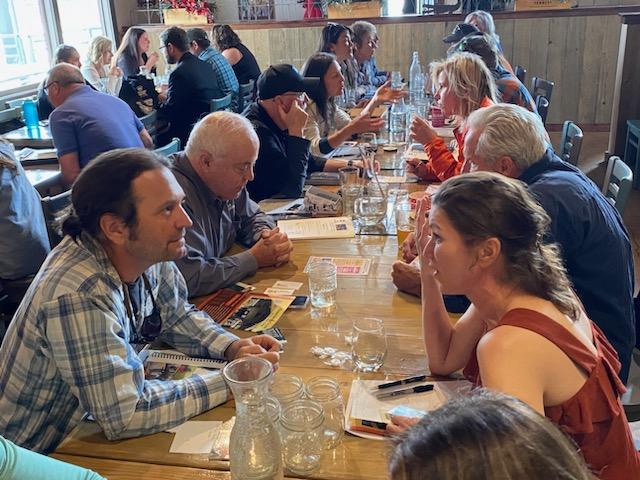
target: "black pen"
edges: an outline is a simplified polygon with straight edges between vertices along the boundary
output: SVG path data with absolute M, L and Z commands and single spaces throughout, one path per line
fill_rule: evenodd
M 376 387 L 379 389 L 383 389 L 390 388 L 406 384 L 418 382 L 425 380 L 427 376 L 425 375 L 418 375 L 420 376 L 408 377 L 408 378 L 395 381 L 381 384 Z
M 393 397 L 416 393 L 420 393 L 432 391 L 434 388 L 434 384 L 427 384 L 405 389 L 384 393 L 376 395 L 376 398 L 379 399 L 393 398 Z

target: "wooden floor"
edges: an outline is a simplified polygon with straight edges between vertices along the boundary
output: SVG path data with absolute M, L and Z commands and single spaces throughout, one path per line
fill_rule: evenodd
M 605 149 L 607 149 L 609 134 L 608 132 L 584 132 L 584 140 L 581 152 L 579 166 L 598 186 L 602 186 L 606 167 L 603 162 Z M 636 294 L 640 287 L 640 190 L 633 189 L 631 193 L 630 198 L 625 209 L 623 220 L 630 234 L 634 256 Z M 553 132 L 549 134 L 555 149 L 557 149 L 560 137 L 560 132 Z

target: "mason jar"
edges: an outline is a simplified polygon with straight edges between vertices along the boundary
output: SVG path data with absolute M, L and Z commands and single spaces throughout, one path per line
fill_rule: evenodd
M 295 375 L 283 373 L 279 373 L 274 376 L 270 389 L 271 396 L 275 397 L 278 401 L 282 409 L 291 402 L 298 400 L 303 399 L 304 395 L 304 384 L 301 378 Z
M 324 417 L 323 429 L 325 449 L 332 449 L 339 445 L 343 437 L 345 417 L 344 416 L 344 402 L 338 382 L 331 377 L 321 376 L 310 379 L 307 383 L 305 389 L 306 395 L 309 399 L 317 402 L 323 407 Z
M 323 426 L 324 418 L 322 406 L 318 403 L 310 400 L 297 400 L 282 408 L 280 422 L 281 428 L 282 454 L 285 467 L 293 474 L 307 476 L 319 468 L 324 443 Z

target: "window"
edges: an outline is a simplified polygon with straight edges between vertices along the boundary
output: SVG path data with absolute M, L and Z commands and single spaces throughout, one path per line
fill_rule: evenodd
M 58 44 L 65 43 L 76 47 L 84 60 L 91 40 L 96 35 L 105 35 L 113 39 L 113 33 L 108 0 L 0 0 L 0 96 L 8 93 L 33 91 L 34 86 L 40 82 L 50 66 L 53 53 Z

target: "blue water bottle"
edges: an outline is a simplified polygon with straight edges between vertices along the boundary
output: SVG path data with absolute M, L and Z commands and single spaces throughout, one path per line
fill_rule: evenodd
M 23 110 L 23 116 L 25 124 L 28 129 L 34 128 L 38 128 L 39 124 L 39 119 L 37 107 L 35 103 L 32 99 L 28 99 L 23 102 L 22 108 Z

